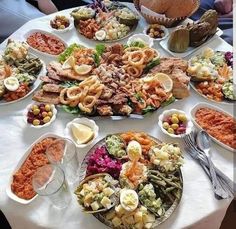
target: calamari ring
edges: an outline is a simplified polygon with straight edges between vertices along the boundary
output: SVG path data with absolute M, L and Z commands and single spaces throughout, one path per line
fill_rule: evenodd
M 92 108 L 95 104 L 97 100 L 96 97 L 92 96 L 86 96 L 83 101 L 83 103 L 84 107 L 88 108 Z
M 99 88 L 100 82 L 98 80 L 97 81 L 96 80 L 94 84 L 90 86 L 89 91 L 90 92 L 91 92 L 97 88 L 98 86 Z
M 60 93 L 60 94 L 59 98 L 61 103 L 65 105 L 69 104 L 70 102 L 71 101 L 66 101 L 65 99 L 65 95 L 68 89 L 66 88 L 64 88 Z
M 129 76 L 137 78 L 137 77 L 141 76 L 142 72 L 142 69 L 140 69 L 134 66 L 129 66 L 126 68 L 126 72 L 130 75 Z
M 80 101 L 84 101 L 83 100 L 86 96 L 88 94 L 89 88 L 90 87 L 86 86 L 82 89 L 80 96 Z
M 155 51 L 152 49 L 148 48 L 143 50 L 145 57 L 145 62 L 147 62 L 147 63 L 151 61 L 155 56 Z
M 97 78 L 98 79 L 96 75 L 92 75 L 94 76 L 91 76 L 80 83 L 79 86 L 81 87 L 90 85 L 96 82 Z
M 136 51 L 142 49 L 139 47 L 129 47 L 125 49 L 124 52 L 131 52 Z
M 90 108 L 83 107 L 85 106 L 81 103 L 79 103 L 78 106 L 80 109 L 82 111 L 86 113 L 91 113 L 92 111 L 92 109 Z
M 138 66 L 143 64 L 145 59 L 145 57 L 144 52 L 140 51 L 133 51 L 135 52 L 131 52 L 129 55 L 128 60 L 130 64 L 131 65 Z
M 72 100 L 71 102 L 70 100 L 69 106 L 72 107 L 76 107 L 78 105 L 79 101 L 80 100 Z
M 74 87 L 68 88 L 67 93 L 66 92 L 67 97 L 71 100 L 79 100 L 81 95 L 81 88 L 76 86 L 77 87 Z

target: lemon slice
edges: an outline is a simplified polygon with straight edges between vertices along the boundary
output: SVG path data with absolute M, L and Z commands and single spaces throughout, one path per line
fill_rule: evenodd
M 171 78 L 166 74 L 162 73 L 157 73 L 156 75 L 155 73 L 155 78 L 159 81 L 160 81 L 166 92 L 170 92 L 172 90 L 173 86 L 173 82 Z
M 93 130 L 89 127 L 85 125 L 76 123 L 73 123 L 71 127 L 72 132 L 73 136 L 75 139 L 78 145 L 79 144 L 85 144 L 89 142 L 94 136 L 94 134 Z
M 92 69 L 92 66 L 90 65 L 83 64 L 81 65 L 74 65 L 74 66 L 73 68 L 76 73 L 80 75 L 86 75 L 90 73 Z
M 62 68 L 63 69 L 70 69 L 74 67 L 75 63 L 75 58 L 72 56 L 71 56 L 63 63 Z

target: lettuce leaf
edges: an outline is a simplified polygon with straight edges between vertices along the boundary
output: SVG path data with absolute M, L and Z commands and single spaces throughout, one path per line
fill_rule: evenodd
M 160 59 L 158 58 L 153 58 L 153 60 L 148 63 L 144 69 L 144 72 L 145 74 L 149 72 L 151 69 L 160 64 Z
M 81 111 L 78 106 L 74 107 L 71 107 L 67 105 L 63 105 L 62 107 L 65 112 L 72 114 L 81 114 Z

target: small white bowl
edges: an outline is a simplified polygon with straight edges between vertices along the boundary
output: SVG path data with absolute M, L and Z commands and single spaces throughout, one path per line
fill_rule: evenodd
M 53 20 L 55 17 L 54 15 L 54 17 L 50 19 L 49 24 L 49 26 L 52 31 L 56 33 L 64 33 L 69 31 L 73 28 L 74 24 L 74 20 L 70 17 L 71 18 L 67 17 L 68 18 L 70 23 L 69 26 L 64 29 L 56 29 L 52 28 L 50 23 L 52 19 Z M 60 15 L 58 16 L 62 16 L 64 15 Z
M 87 147 L 87 146 L 92 144 L 97 137 L 98 135 L 99 128 L 96 123 L 92 120 L 87 118 L 77 118 L 68 123 L 67 124 L 65 129 L 64 132 L 65 137 L 71 139 L 78 148 L 83 148 Z M 94 136 L 88 143 L 84 144 L 78 144 L 75 140 L 73 136 L 73 134 L 71 130 L 71 126 L 73 123 L 82 124 L 83 124 L 89 127 L 93 130 L 94 134 Z
M 145 34 L 139 33 L 141 34 L 135 34 L 128 39 L 127 44 L 129 45 L 133 42 L 139 39 L 143 40 L 149 47 L 152 47 L 154 45 L 153 40 L 151 37 Z
M 43 103 L 36 102 L 35 103 L 29 104 L 26 108 L 23 113 L 23 117 L 26 124 L 33 128 L 39 129 L 45 127 L 49 126 L 56 118 L 57 110 L 55 107 L 55 105 L 51 104 L 50 103 L 51 109 L 52 113 L 53 111 L 53 116 L 52 116 L 50 121 L 49 122 L 44 124 L 45 125 L 41 125 L 35 126 L 27 122 L 27 117 L 28 119 L 27 114 L 29 110 L 30 110 L 33 105 L 39 105 Z
M 159 117 L 159 119 L 158 124 L 162 131 L 164 133 L 174 138 L 180 138 L 191 133 L 193 126 L 193 124 L 191 120 L 186 114 L 184 111 L 175 109 L 169 109 L 171 110 L 167 110 L 162 113 Z M 175 113 L 182 114 L 184 114 L 187 118 L 186 132 L 185 133 L 180 135 L 172 134 L 168 133 L 163 127 L 163 122 L 165 118 L 170 116 Z
M 160 41 L 165 39 L 169 34 L 169 33 L 168 29 L 164 26 L 161 25 L 161 29 L 164 31 L 165 35 L 161 38 L 152 38 L 154 41 Z M 148 28 L 149 30 L 150 25 L 149 25 L 145 27 L 143 31 L 144 34 L 151 38 L 148 34 L 147 33 Z

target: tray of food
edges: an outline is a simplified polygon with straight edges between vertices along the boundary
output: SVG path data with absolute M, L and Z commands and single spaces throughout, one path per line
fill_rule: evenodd
M 206 48 L 197 55 L 191 58 L 189 61 L 188 73 L 191 77 L 191 85 L 194 90 L 199 94 L 209 100 L 215 102 L 226 104 L 230 104 L 234 103 L 236 99 L 236 95 L 234 94 L 233 73 L 233 53 L 229 52 L 215 51 L 210 48 Z
M 82 162 L 80 174 L 80 183 L 75 191 L 79 204 L 85 213 L 91 213 L 103 223 L 112 228 L 153 228 L 166 220 L 174 211 L 180 202 L 183 190 L 183 181 L 180 167 L 183 165 L 183 157 L 180 149 L 177 144 L 170 144 L 164 143 L 153 137 L 143 132 L 134 132 L 130 131 L 123 133 L 109 134 L 93 146 L 89 151 Z
M 162 40 L 160 43 L 163 49 L 164 49 L 173 56 L 179 57 L 183 58 L 191 54 L 207 44 L 213 41 L 216 37 L 220 37 L 224 32 L 216 26 L 218 26 L 218 13 L 214 10 L 209 10 L 203 14 L 199 21 L 194 22 L 181 25 L 174 29 L 167 38 Z
M 73 16 L 74 20 L 74 24 L 78 32 L 85 37 L 89 39 L 106 42 L 112 42 L 120 40 L 126 38 L 132 34 L 135 30 L 138 24 L 139 18 L 138 14 L 122 3 L 109 1 L 108 0 L 104 1 L 100 0 L 95 0 L 90 5 L 82 6 L 72 11 L 71 15 Z
M 30 95 L 34 91 L 35 91 L 40 84 L 39 76 L 46 73 L 46 68 L 44 62 L 36 56 L 30 53 L 29 52 L 27 43 L 11 40 L 9 40 L 7 45 L 4 51 L 0 55 L 0 105 L 5 105 L 13 103 L 18 102 L 23 99 Z
M 64 41 L 58 36 L 49 32 L 43 30 L 37 29 L 33 29 L 29 31 L 24 35 L 24 37 L 25 39 L 30 48 L 35 52 L 43 55 L 51 57 L 55 57 L 57 56 L 64 51 L 67 47 L 67 45 L 65 41 Z
M 129 45 L 115 44 L 111 45 L 97 44 L 95 48 L 87 48 L 78 44 L 72 44 L 59 56 L 58 61 L 51 62 L 47 67 L 47 76 L 41 78 L 43 82 L 42 89 L 34 94 L 33 99 L 39 102 L 51 103 L 62 106 L 65 111 L 70 113 L 89 116 L 126 116 L 137 115 L 141 116 L 173 102 L 177 99 L 180 99 L 189 96 L 189 84 L 190 78 L 187 74 L 188 61 L 178 58 L 162 58 L 157 50 L 149 47 L 143 42 L 139 40 L 130 43 Z
M 226 149 L 235 152 L 236 147 L 235 130 L 236 121 L 234 117 L 232 115 L 217 107 L 208 103 L 199 103 L 194 107 L 192 108 L 191 113 L 191 118 L 194 123 L 198 128 L 203 129 L 207 132 L 214 141 Z
M 52 133 L 47 133 L 42 136 L 31 145 L 26 151 L 24 155 L 23 155 L 13 171 L 10 177 L 8 185 L 6 189 L 7 195 L 13 200 L 22 204 L 28 204 L 34 200 L 38 196 L 36 192 L 34 191 L 32 183 L 32 178 L 37 169 L 49 163 L 46 154 L 46 148 L 56 139 L 61 137 Z

